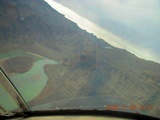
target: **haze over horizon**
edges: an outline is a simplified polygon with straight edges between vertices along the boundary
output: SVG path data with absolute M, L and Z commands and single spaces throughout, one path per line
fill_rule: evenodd
M 47 2 L 55 9 L 62 14 L 64 14 L 66 18 L 67 18 L 73 21 L 78 24 L 79 27 L 86 30 L 86 31 L 94 34 L 98 37 L 103 39 L 107 42 L 113 46 L 127 50 L 139 57 L 148 60 L 154 61 L 160 63 L 160 53 L 159 55 L 160 48 L 158 44 L 160 43 L 160 37 L 159 33 L 160 27 L 159 25 L 160 21 L 160 15 L 156 14 L 155 11 L 159 11 L 159 7 L 154 7 L 158 4 L 156 4 L 156 0 L 150 1 L 150 5 L 147 1 L 144 5 L 144 0 L 140 2 L 136 1 L 133 1 L 127 2 L 124 0 L 120 2 L 116 0 L 109 3 L 109 0 L 105 1 L 104 0 L 100 0 L 99 2 L 95 0 L 91 2 L 83 1 L 79 5 L 77 0 L 67 2 L 62 0 L 59 1 L 55 0 L 44 0 Z M 76 11 L 74 8 L 75 6 L 77 9 Z M 98 8 L 96 10 L 95 7 L 97 7 Z M 62 5 L 65 3 L 65 6 Z M 110 14 L 110 13 L 114 13 L 115 14 Z M 66 3 L 71 3 L 69 4 Z

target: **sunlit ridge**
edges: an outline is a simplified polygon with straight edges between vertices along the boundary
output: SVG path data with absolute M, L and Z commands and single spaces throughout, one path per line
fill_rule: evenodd
M 45 0 L 49 5 L 60 13 L 65 15 L 66 18 L 76 23 L 81 29 L 85 30 L 90 33 L 92 33 L 98 37 L 103 39 L 108 43 L 113 46 L 118 48 L 125 49 L 130 52 L 134 54 L 140 58 L 147 60 L 155 61 L 156 62 L 160 63 L 160 60 L 156 59 L 156 57 L 149 51 L 143 48 L 138 47 L 132 43 L 110 32 L 105 29 L 102 28 L 90 21 L 85 18 L 82 17 L 70 9 L 65 7 L 58 3 L 52 0 Z

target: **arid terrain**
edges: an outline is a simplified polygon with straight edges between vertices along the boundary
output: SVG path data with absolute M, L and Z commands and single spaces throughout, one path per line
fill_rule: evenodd
M 28 102 L 28 105 L 32 108 L 44 104 L 53 102 L 53 107 L 49 109 L 53 109 L 59 106 L 75 106 L 79 107 L 82 102 L 77 100 L 83 100 L 75 98 L 83 98 L 91 96 L 111 96 L 120 101 L 120 104 L 125 104 L 130 105 L 134 104 L 138 106 L 143 105 L 151 105 L 155 107 L 149 111 L 140 111 L 143 113 L 154 116 L 160 117 L 159 110 L 160 106 L 160 64 L 155 62 L 143 60 L 137 57 L 126 50 L 113 47 L 101 39 L 99 39 L 92 34 L 88 33 L 84 30 L 82 30 L 74 23 L 50 7 L 47 3 L 42 0 L 0 0 L 0 55 L 5 52 L 12 51 L 19 49 L 33 54 L 32 57 L 16 56 L 7 60 L 3 61 L 2 67 L 6 70 L 7 73 L 11 73 L 22 74 L 32 69 L 33 64 L 37 62 L 33 57 L 41 56 L 45 59 L 58 61 L 58 64 L 45 64 L 43 68 L 44 72 L 47 77 L 47 81 L 43 89 L 38 96 Z M 97 100 L 92 101 L 91 98 L 85 103 L 89 105 L 100 105 L 103 104 Z M 69 100 L 63 103 L 63 101 L 58 103 L 61 100 L 70 99 L 73 98 L 74 100 Z M 41 75 L 36 68 L 36 77 Z M 104 97 L 104 104 L 112 102 L 107 102 L 107 98 Z M 30 95 L 31 92 L 25 93 Z M 0 62 L 2 59 L 0 56 Z

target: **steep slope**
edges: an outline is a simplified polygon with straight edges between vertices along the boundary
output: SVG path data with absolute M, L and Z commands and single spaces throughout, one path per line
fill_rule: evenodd
M 153 62 L 141 59 L 130 53 L 125 50 L 119 49 L 112 46 L 97 37 L 82 30 L 74 23 L 70 21 L 50 7 L 47 3 L 42 0 L 0 0 L 0 53 L 17 49 L 22 49 L 26 51 L 32 52 L 47 58 L 62 61 L 56 65 L 45 65 L 44 69 L 46 74 L 48 77 L 48 82 L 41 94 L 28 103 L 31 107 L 45 103 L 58 100 L 77 97 L 96 96 L 98 95 L 113 96 L 125 101 L 129 105 L 133 104 L 142 105 L 149 103 L 155 106 L 158 104 L 160 89 L 160 64 Z M 152 112 L 145 111 L 155 116 L 158 116 L 156 107 Z M 156 93 L 156 97 L 152 97 L 155 95 Z

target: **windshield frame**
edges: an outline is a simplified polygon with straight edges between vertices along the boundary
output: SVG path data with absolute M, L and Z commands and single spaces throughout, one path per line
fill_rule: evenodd
M 15 115 L 11 116 L 0 116 L 0 119 L 7 119 L 20 118 L 24 117 L 22 118 L 37 117 L 44 117 L 48 116 L 46 117 L 53 116 L 51 117 L 58 116 L 85 116 L 102 117 L 107 117 L 105 118 L 109 117 L 122 118 L 128 119 L 143 120 L 143 119 L 145 120 L 150 119 L 155 120 L 159 120 L 159 118 L 154 117 L 141 114 L 137 113 L 132 113 L 120 111 L 104 110 L 86 110 L 75 109 L 71 110 L 54 110 L 38 111 L 34 111 L 26 112 L 16 113 Z
M 24 99 L 20 93 L 11 81 L 2 68 L 0 68 L 0 71 L 1 77 L 0 81 L 2 85 L 9 94 L 10 96 L 15 102 L 21 110 L 21 111 L 26 112 L 27 112 L 31 111 L 29 107 Z M 14 115 L 14 110 L 13 112 L 11 111 L 7 111 L 5 110 L 3 106 L 0 105 L 0 109 L 4 109 L 3 112 L 4 110 L 4 116 L 10 116 Z

